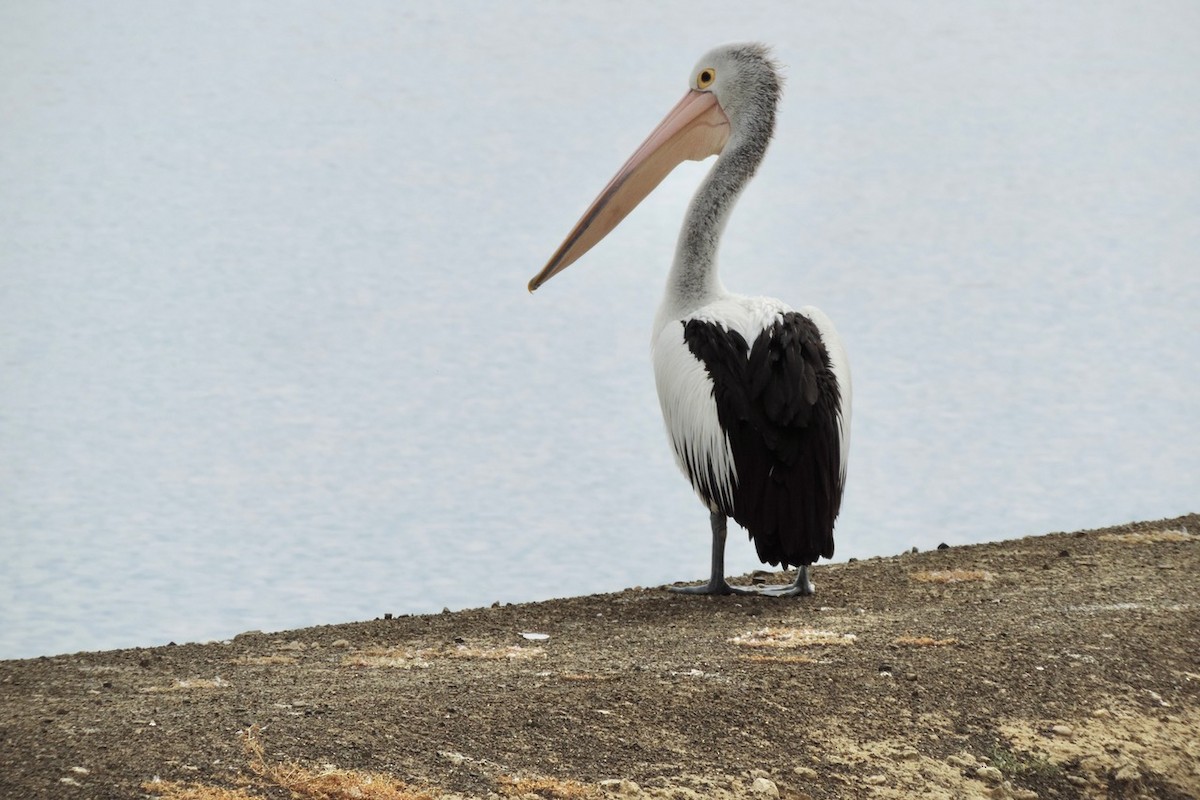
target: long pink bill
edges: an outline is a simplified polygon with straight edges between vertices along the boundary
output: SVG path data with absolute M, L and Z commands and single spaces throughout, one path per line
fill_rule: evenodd
M 529 281 L 528 288 L 532 292 L 582 256 L 609 233 L 683 160 L 700 160 L 720 153 L 729 137 L 729 121 L 712 93 L 691 89 L 654 130 L 588 208 L 544 268 Z

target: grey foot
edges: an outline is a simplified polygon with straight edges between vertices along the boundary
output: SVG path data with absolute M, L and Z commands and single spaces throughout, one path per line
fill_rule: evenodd
M 676 593 L 687 594 L 712 595 L 727 595 L 731 594 L 744 595 L 758 594 L 759 590 L 743 587 L 733 586 L 722 580 L 718 582 L 710 582 L 706 584 L 696 586 L 668 587 L 669 591 Z
M 815 594 L 815 586 L 808 578 L 808 565 L 803 565 L 798 568 L 796 579 L 792 584 L 781 586 L 760 587 L 757 591 L 761 594 L 776 597 L 809 596 Z

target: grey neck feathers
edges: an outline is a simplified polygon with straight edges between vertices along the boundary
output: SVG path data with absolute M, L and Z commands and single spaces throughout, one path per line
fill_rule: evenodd
M 717 255 L 720 238 L 738 197 L 755 172 L 764 155 L 770 136 L 770 125 L 765 130 L 732 138 L 704 180 L 690 203 L 678 241 L 673 265 L 668 278 L 662 313 L 677 319 L 726 294 L 717 273 Z

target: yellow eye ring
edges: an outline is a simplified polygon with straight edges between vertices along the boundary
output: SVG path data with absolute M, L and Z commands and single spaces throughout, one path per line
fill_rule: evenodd
M 697 89 L 707 89 L 715 82 L 716 72 L 714 68 L 704 68 L 698 73 L 696 80 Z

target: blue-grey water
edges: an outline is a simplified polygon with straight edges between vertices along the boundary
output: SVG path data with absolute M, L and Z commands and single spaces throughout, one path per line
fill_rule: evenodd
M 850 482 L 838 531 L 838 559 L 1175 515 L 1200 508 L 1200 14 L 1196 3 L 810 2 L 790 5 L 713 3 L 114 3 L 26 2 L 0 6 L 0 658 L 229 637 L 237 633 L 586 593 L 702 577 L 708 568 L 707 516 L 674 466 L 663 435 L 648 358 L 650 325 L 686 201 L 707 164 L 685 164 L 599 248 L 532 297 L 524 288 L 596 192 L 681 94 L 695 58 L 717 42 L 749 38 L 773 41 L 789 77 L 775 144 L 725 234 L 722 277 L 730 289 L 819 305 L 834 318 L 848 346 L 856 381 Z M 730 536 L 730 572 L 758 566 L 742 535 Z

